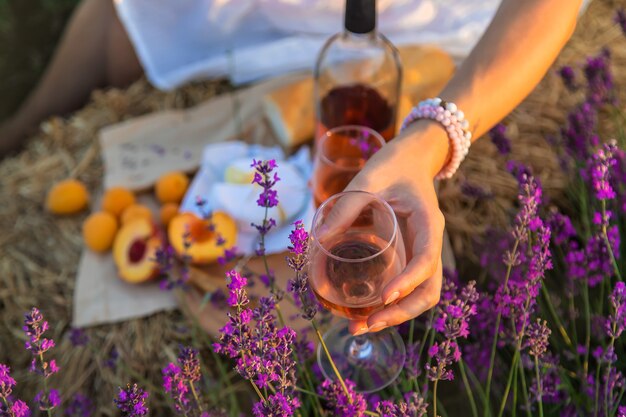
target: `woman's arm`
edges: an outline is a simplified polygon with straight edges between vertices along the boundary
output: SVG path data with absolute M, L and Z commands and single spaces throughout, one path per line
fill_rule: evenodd
M 383 289 L 382 299 L 385 304 L 401 299 L 369 317 L 367 321 L 357 321 L 350 324 L 353 333 L 361 334 L 368 331 L 378 331 L 416 317 L 435 305 L 439 301 L 442 279 L 441 250 L 445 222 L 439 207 L 432 179 L 446 163 L 449 147 L 445 131 L 435 121 L 423 120 L 414 124 L 374 155 L 346 189 L 369 191 L 379 195 L 391 204 L 401 222 L 405 223 L 404 238 L 411 258 L 404 271 Z M 455 103 L 465 114 L 474 138 L 478 138 L 505 116 L 530 93 L 546 72 L 573 31 L 581 0 L 504 0 L 488 29 L 472 52 L 440 95 L 442 99 Z
M 473 140 L 477 139 L 512 111 L 533 89 L 546 73 L 573 32 L 581 4 L 581 0 L 504 0 L 483 36 L 440 95 L 442 99 L 456 103 L 458 108 L 463 110 L 472 130 Z M 444 164 L 448 150 L 448 142 L 442 132 L 433 133 L 443 139 L 436 141 L 443 146 L 433 159 L 435 175 Z M 434 124 L 427 122 L 419 122 L 401 137 L 422 136 L 424 135 L 411 135 L 411 131 L 424 129 L 419 125 Z

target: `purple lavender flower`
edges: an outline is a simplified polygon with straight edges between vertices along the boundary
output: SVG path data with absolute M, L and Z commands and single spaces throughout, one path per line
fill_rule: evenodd
M 66 408 L 65 413 L 66 417 L 88 417 L 92 415 L 94 411 L 94 408 L 91 400 L 86 396 L 80 393 L 76 393 L 72 398 Z
M 113 401 L 121 412 L 123 417 L 138 417 L 147 415 L 149 410 L 146 405 L 146 401 L 149 395 L 149 393 L 140 388 L 137 384 L 131 385 L 127 383 L 127 387 L 124 389 L 120 387 L 118 395 Z
M 239 256 L 238 249 L 235 245 L 230 248 L 225 248 L 222 256 L 218 257 L 217 262 L 218 260 L 218 264 L 224 266 L 228 263 L 235 259 Z
M 32 414 L 31 413 L 29 408 L 25 402 L 21 400 L 17 400 L 11 405 L 10 409 L 10 413 L 11 412 L 14 417 L 28 417 Z M 3 405 L 0 405 L 0 411 L 2 411 L 2 409 Z
M 275 171 L 272 176 L 272 171 L 278 167 L 275 160 L 262 161 L 253 160 L 251 167 L 255 168 L 256 171 L 252 183 L 260 185 L 263 189 L 256 203 L 261 207 L 265 207 L 268 208 L 277 206 L 278 202 L 277 193 L 272 188 L 280 179 Z
M 114 346 L 113 346 L 110 351 L 108 357 L 105 361 L 104 366 L 109 368 L 113 370 L 116 368 L 118 357 L 119 359 L 119 353 L 116 347 Z
M 38 392 L 34 399 L 35 403 L 37 403 L 40 410 L 44 411 L 53 409 L 59 406 L 61 402 L 60 396 L 57 390 L 51 388 L 47 394 L 43 391 Z
M 557 71 L 562 80 L 564 84 L 570 91 L 574 91 L 577 89 L 576 78 L 574 71 L 570 66 L 563 66 Z
M 245 288 L 247 284 L 247 278 L 243 277 L 235 270 L 232 270 L 226 273 L 229 280 L 227 287 L 229 290 L 229 296 L 227 301 L 230 306 L 235 307 L 241 307 L 247 305 L 249 301 Z
M 0 398 L 4 399 L 4 400 L 8 399 L 12 392 L 13 387 L 16 385 L 16 381 L 11 377 L 10 373 L 10 369 L 7 365 L 0 363 Z
M 421 375 L 420 362 L 420 347 L 421 345 L 420 341 L 416 341 L 416 342 L 406 345 L 406 358 L 404 367 L 404 371 L 408 379 L 415 379 Z
M 506 127 L 503 123 L 498 123 L 489 131 L 489 135 L 493 144 L 495 145 L 498 151 L 502 155 L 506 155 L 510 154 L 511 150 L 511 144 L 510 140 L 506 135 Z
M 598 199 L 601 200 L 611 200 L 615 198 L 616 194 L 610 182 L 610 173 L 611 169 L 617 162 L 614 156 L 616 149 L 616 145 L 615 141 L 611 141 L 599 149 L 596 153 L 592 155 L 592 159 L 589 163 L 590 176 L 592 185 Z
M 300 401 L 296 398 L 291 398 L 282 394 L 279 391 L 278 393 L 271 395 L 264 401 L 257 402 L 253 407 L 253 415 L 256 417 L 265 417 L 269 416 L 276 417 L 288 417 L 294 415 L 296 409 L 300 407 Z
M 543 356 L 548 347 L 548 341 L 551 331 L 547 326 L 547 323 L 544 319 L 543 323 L 539 318 L 537 321 L 530 324 L 527 330 L 527 338 L 526 345 L 529 349 L 529 355 L 539 358 Z
M 626 284 L 620 281 L 616 283 L 613 291 L 609 298 L 611 306 L 611 312 L 605 324 L 605 329 L 608 336 L 615 339 L 619 338 L 626 327 Z
M 377 402 L 374 407 L 377 413 L 382 417 L 422 417 L 426 416 L 427 410 L 427 404 L 419 393 L 415 392 L 412 392 L 405 394 L 405 400 L 395 404 L 391 401 L 387 400 Z
M 274 207 L 278 205 L 278 199 L 277 192 L 273 188 L 280 179 L 274 171 L 277 167 L 275 160 L 261 161 L 253 160 L 251 167 L 255 168 L 255 174 L 252 183 L 260 185 L 263 189 L 257 201 L 257 205 L 266 209 L 264 218 L 261 224 L 252 223 L 252 226 L 256 228 L 259 233 L 261 238 L 257 254 L 259 256 L 265 256 L 265 244 L 264 237 L 270 230 L 276 226 L 275 220 L 267 217 L 267 209 Z
M 244 307 L 248 304 L 248 297 L 245 289 L 247 280 L 234 271 L 229 271 L 229 304 L 237 310 L 232 313 L 228 312 L 229 322 L 220 331 L 220 339 L 214 346 L 215 351 L 228 356 L 236 360 L 235 368 L 242 377 L 253 382 L 259 387 L 264 388 L 271 386 L 292 404 L 298 399 L 295 395 L 295 363 L 293 357 L 293 349 L 296 339 L 296 332 L 287 327 L 277 329 L 275 317 L 273 313 L 275 306 L 275 300 L 273 296 L 260 298 L 257 307 L 252 310 Z
M 552 232 L 552 238 L 554 242 L 558 245 L 568 242 L 577 235 L 576 231 L 569 217 L 565 215 L 558 212 L 552 212 L 548 220 L 548 224 Z
M 155 256 L 155 261 L 158 265 L 159 274 L 160 280 L 159 285 L 162 290 L 172 290 L 176 288 L 185 288 L 189 279 L 189 267 L 190 259 L 189 255 L 184 254 L 182 258 L 183 262 L 180 268 L 175 268 L 176 262 L 176 256 L 173 248 L 170 244 L 166 244 L 157 250 Z M 188 230 L 183 235 L 183 245 L 186 251 L 191 245 Z
M 623 8 L 621 8 L 616 11 L 615 19 L 614 17 L 615 22 L 619 25 L 624 35 L 626 36 L 626 10 Z
M 31 372 L 37 372 L 47 378 L 58 372 L 60 368 L 57 365 L 55 360 L 45 361 L 43 355 L 55 346 L 54 340 L 42 337 L 49 328 L 48 322 L 44 320 L 43 316 L 37 308 L 33 307 L 30 312 L 25 315 L 23 330 L 29 339 L 25 344 L 26 349 L 30 351 L 33 357 L 30 368 Z
M 544 403 L 553 403 L 551 404 L 563 403 L 564 395 L 560 388 L 562 384 L 559 374 L 559 362 L 557 357 L 548 353 L 544 355 L 540 365 L 540 377 L 539 382 L 535 375 L 533 377 L 529 391 L 530 391 L 530 398 L 531 402 L 536 402 L 541 401 Z
M 318 388 L 318 392 L 321 396 L 325 407 L 335 415 L 339 417 L 350 417 L 363 415 L 367 408 L 367 403 L 363 395 L 355 391 L 355 384 L 351 381 L 345 378 L 344 382 L 347 388 L 348 394 L 347 396 L 340 383 L 336 381 L 325 380 Z
M 598 56 L 587 58 L 587 62 L 584 68 L 584 73 L 588 83 L 587 90 L 587 101 L 595 106 L 615 101 L 612 95 L 613 83 L 613 77 L 609 66 L 610 56 L 608 49 L 604 49 Z
M 168 393 L 174 402 L 175 411 L 185 414 L 189 411 L 189 400 L 188 398 L 189 388 L 184 377 L 183 377 L 181 369 L 173 363 L 169 363 L 162 371 L 163 379 L 163 387 L 165 392 Z
M 291 244 L 289 248 L 292 255 L 287 258 L 287 262 L 289 266 L 296 274 L 295 278 L 289 280 L 287 290 L 291 293 L 296 304 L 302 311 L 302 317 L 308 320 L 312 320 L 315 316 L 317 312 L 317 304 L 314 295 L 309 291 L 308 278 L 308 274 L 305 267 L 308 263 L 308 251 L 309 235 L 305 229 L 302 221 L 299 220 L 294 223 L 294 228 L 289 236 Z
M 201 377 L 200 361 L 197 350 L 191 347 L 180 346 L 180 353 L 177 359 L 179 365 L 183 376 L 187 380 L 193 382 L 199 381 Z
M 72 327 L 69 333 L 69 337 L 70 341 L 74 347 L 85 346 L 89 343 L 89 338 L 86 334 L 83 329 L 74 327 Z
M 479 186 L 472 184 L 468 182 L 463 182 L 461 185 L 461 191 L 465 196 L 476 199 L 483 200 L 490 199 L 494 197 L 493 193 Z
M 626 417 L 626 405 L 624 406 L 619 406 L 617 414 L 617 417 Z M 626 34 L 626 31 L 625 32 Z
M 19 399 L 14 401 L 12 397 L 12 391 L 16 384 L 16 381 L 10 376 L 10 369 L 7 365 L 0 363 L 0 416 L 15 417 L 30 417 L 30 411 L 26 403 Z

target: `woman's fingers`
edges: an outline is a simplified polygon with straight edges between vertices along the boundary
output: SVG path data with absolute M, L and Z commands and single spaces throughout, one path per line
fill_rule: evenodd
M 417 213 L 412 214 L 408 220 L 410 227 L 409 233 L 413 235 L 408 238 L 412 240 L 412 257 L 403 271 L 386 285 L 382 292 L 382 301 L 387 304 L 411 294 L 415 289 L 427 279 L 434 275 L 438 266 L 441 262 L 441 253 L 443 240 L 444 218 L 440 211 L 437 209 L 427 214 Z
M 397 303 L 386 307 L 382 310 L 371 315 L 367 321 L 368 332 L 375 332 L 391 326 L 395 326 L 412 319 L 420 315 L 436 305 L 439 301 L 442 283 L 442 262 L 439 261 L 433 275 L 427 279 L 411 293 Z M 363 323 L 355 322 L 354 328 L 351 324 L 350 330 L 356 330 L 364 327 Z
M 331 207 L 326 206 L 321 208 L 323 215 L 323 224 L 319 225 L 313 224 L 313 228 L 316 232 L 316 238 L 321 239 L 341 233 L 348 229 L 362 213 L 364 208 L 372 201 L 372 195 L 365 193 L 354 192 L 349 194 L 345 194 L 337 198 Z

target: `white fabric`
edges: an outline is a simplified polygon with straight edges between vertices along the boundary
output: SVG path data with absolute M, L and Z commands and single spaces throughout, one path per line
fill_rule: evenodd
M 344 0 L 115 0 L 118 13 L 133 43 L 150 81 L 160 89 L 170 89 L 194 79 L 222 76 L 229 76 L 234 83 L 242 83 L 288 71 L 312 68 L 318 51 L 328 37 L 342 29 Z M 465 1 L 461 0 L 378 0 L 378 29 L 398 45 L 409 43 L 434 43 L 456 56 L 466 55 L 484 31 L 496 10 L 500 0 Z
M 237 248 L 239 253 L 245 255 L 253 255 L 258 247 L 258 231 L 251 227 L 251 223 L 262 224 L 265 209 L 256 206 L 256 201 L 261 191 L 260 187 L 250 184 L 251 178 L 243 183 L 228 183 L 224 173 L 233 162 L 246 159 L 249 166 L 253 159 L 260 160 L 276 159 L 277 165 L 276 172 L 280 180 L 274 187 L 278 194 L 279 206 L 269 210 L 269 216 L 278 223 L 265 238 L 266 254 L 286 252 L 289 242 L 289 235 L 296 220 L 302 220 L 306 225 L 311 224 L 315 210 L 310 189 L 307 185 L 312 169 L 308 147 L 303 147 L 295 154 L 287 159 L 280 147 L 265 147 L 257 145 L 249 145 L 239 141 L 210 144 L 205 147 L 200 168 L 189 187 L 180 207 L 180 212 L 192 212 L 201 217 L 203 211 L 216 210 L 225 211 L 238 222 Z M 208 204 L 200 209 L 196 203 L 199 197 Z
M 293 70 L 312 69 L 318 52 L 327 38 L 342 29 L 344 0 L 114 0 L 120 17 L 133 43 L 150 81 L 160 89 L 171 89 L 193 79 L 227 76 L 236 84 L 243 83 Z M 488 25 L 501 0 L 377 0 L 378 29 L 397 45 L 408 44 L 436 44 L 457 58 L 462 58 L 469 53 Z M 585 0 L 583 10 L 589 1 Z

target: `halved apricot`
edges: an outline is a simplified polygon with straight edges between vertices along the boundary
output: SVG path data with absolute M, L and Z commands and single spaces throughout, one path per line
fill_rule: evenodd
M 171 220 L 168 229 L 168 235 L 170 243 L 179 256 L 187 255 L 191 258 L 191 262 L 195 264 L 207 264 L 216 261 L 218 257 L 222 256 L 226 248 L 230 248 L 236 244 L 237 230 L 235 220 L 226 213 L 215 211 L 208 220 L 202 219 L 189 212 L 179 214 Z M 186 242 L 190 247 L 185 248 Z
M 137 218 L 122 226 L 115 239 L 113 246 L 113 257 L 118 270 L 119 276 L 125 281 L 132 283 L 139 283 L 147 281 L 157 276 L 159 271 L 156 261 L 156 253 L 158 249 L 162 247 L 164 242 L 163 235 L 153 222 L 144 218 Z

